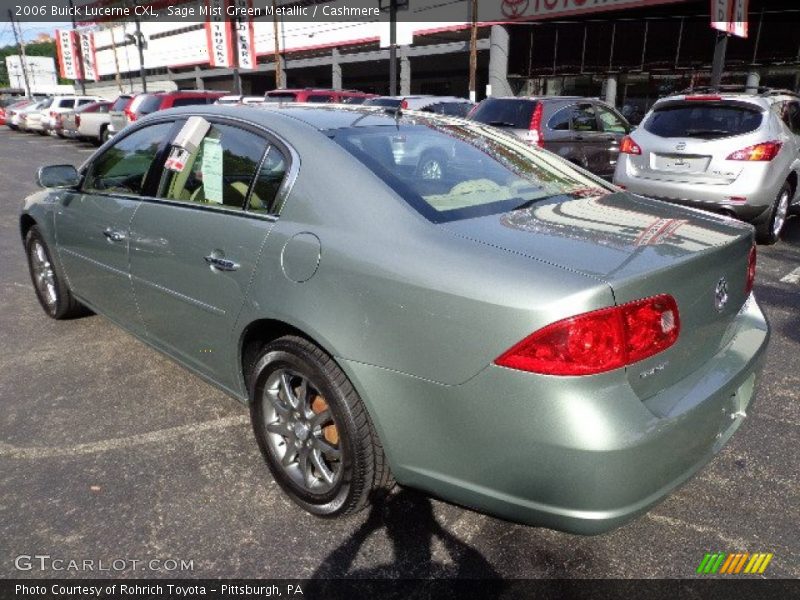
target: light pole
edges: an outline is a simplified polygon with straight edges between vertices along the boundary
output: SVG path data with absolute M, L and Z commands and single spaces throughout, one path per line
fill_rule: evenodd
M 379 10 L 383 12 L 389 11 L 390 23 L 390 55 L 389 76 L 390 82 L 389 95 L 393 96 L 397 96 L 397 11 L 400 9 L 408 9 L 408 0 L 378 0 Z

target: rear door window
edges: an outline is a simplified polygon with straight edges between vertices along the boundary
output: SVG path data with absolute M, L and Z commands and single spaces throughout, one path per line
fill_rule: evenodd
M 165 169 L 161 178 L 159 196 L 169 200 L 189 202 L 207 206 L 215 206 L 233 209 L 244 209 L 252 181 L 268 145 L 265 139 L 255 134 L 233 126 L 214 123 L 193 154 L 188 157 L 180 171 Z M 262 191 L 265 203 L 269 201 L 268 195 Z
M 552 117 L 548 123 L 549 128 L 554 131 L 569 131 L 572 112 L 572 107 L 567 107 L 560 110 Z
M 595 109 L 592 105 L 579 105 L 572 108 L 572 130 L 578 132 L 594 132 L 598 131 L 597 119 Z
M 537 105 L 537 101 L 513 99 L 487 99 L 480 103 L 472 116 L 472 120 L 491 125 L 521 129 L 529 129 L 534 110 Z
M 602 106 L 595 106 L 602 131 L 608 133 L 617 133 L 624 134 L 629 132 L 629 128 L 626 122 L 622 118 L 612 111 Z
M 123 110 L 127 106 L 131 99 L 129 96 L 122 96 L 117 98 L 111 107 L 111 111 L 119 112 Z
M 655 135 L 666 138 L 677 137 L 691 137 L 705 139 L 714 139 L 745 134 L 759 129 L 764 117 L 758 108 L 734 103 L 722 103 L 680 102 L 678 103 L 667 103 L 656 107 L 643 126 L 645 130 Z
M 330 95 L 316 94 L 312 94 L 307 97 L 307 102 L 312 103 L 328 103 L 333 101 L 333 97 Z

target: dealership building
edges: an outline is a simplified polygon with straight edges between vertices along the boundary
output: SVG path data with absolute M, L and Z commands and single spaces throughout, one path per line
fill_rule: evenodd
M 478 0 L 409 0 L 409 7 L 399 11 L 397 28 L 399 89 L 402 94 L 416 93 L 467 96 L 473 19 L 477 25 L 477 95 L 572 94 L 605 97 L 635 117 L 661 95 L 709 82 L 717 33 L 711 27 L 710 0 Z M 198 89 L 234 90 L 239 75 L 244 94 L 261 94 L 276 87 L 276 56 L 280 57 L 285 87 L 324 87 L 347 88 L 386 94 L 389 87 L 389 23 L 385 11 L 370 17 L 340 17 L 332 21 L 304 20 L 291 16 L 261 16 L 226 25 L 203 19 L 165 21 L 166 6 L 195 7 L 198 12 L 213 4 L 253 6 L 252 0 L 156 1 L 159 20 L 141 20 L 144 66 L 150 89 Z M 800 8 L 796 0 L 730 0 L 748 11 L 748 36 L 729 38 L 723 83 L 759 84 L 798 90 L 800 84 Z M 82 22 L 72 50 L 82 47 L 87 90 L 105 95 L 140 89 L 140 63 L 134 22 Z M 284 1 L 276 6 L 352 6 L 353 1 L 294 2 Z M 355 4 L 378 7 L 378 1 Z M 101 0 L 90 5 L 109 5 L 108 0 Z

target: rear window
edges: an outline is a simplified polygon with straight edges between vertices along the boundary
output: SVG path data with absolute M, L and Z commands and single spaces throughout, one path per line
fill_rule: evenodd
M 421 110 L 425 112 L 432 112 L 438 114 L 461 117 L 465 117 L 473 107 L 473 104 L 469 102 L 442 102 L 422 108 Z
M 162 100 L 160 96 L 146 95 L 137 97 L 131 107 L 131 110 L 140 115 L 145 115 L 159 110 Z
M 184 97 L 182 98 L 175 98 L 172 103 L 172 107 L 177 107 L 194 105 L 205 104 L 209 103 L 209 97 Z M 210 98 L 212 104 L 216 99 Z
M 415 116 L 413 124 L 401 123 L 397 126 L 353 127 L 334 131 L 333 139 L 371 170 L 423 216 L 436 223 L 501 213 L 527 207 L 539 201 L 560 196 L 573 197 L 609 193 L 598 181 L 573 170 L 549 154 L 533 149 L 515 138 L 475 124 L 445 125 L 436 119 L 425 120 Z
M 110 111 L 123 111 L 129 102 L 132 97 L 126 96 L 119 96 L 115 101 L 111 107 Z
M 655 108 L 653 113 L 643 124 L 644 130 L 661 137 L 691 137 L 705 139 L 712 139 L 745 134 L 758 129 L 764 117 L 758 109 L 736 104 L 682 102 L 680 103 L 670 103 Z
M 514 99 L 487 99 L 480 103 L 470 119 L 490 125 L 520 129 L 529 129 L 534 109 L 537 105 L 537 101 Z
M 280 92 L 276 93 L 268 93 L 265 98 L 268 101 L 272 100 L 275 101 L 294 101 L 296 98 L 296 94 L 293 92 Z
M 397 108 L 401 106 L 402 99 L 386 98 L 373 98 L 367 99 L 364 103 L 364 105 L 369 106 L 376 106 L 392 108 Z

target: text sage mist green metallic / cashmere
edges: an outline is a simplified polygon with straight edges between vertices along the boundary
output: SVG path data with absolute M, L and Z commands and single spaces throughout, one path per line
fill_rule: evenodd
M 366 506 L 372 492 L 398 482 L 509 520 L 589 534 L 614 528 L 647 509 L 698 470 L 725 444 L 747 415 L 769 336 L 768 325 L 751 291 L 756 266 L 752 227 L 731 220 L 625 193 L 554 156 L 485 125 L 418 113 L 361 108 L 268 105 L 263 107 L 190 107 L 156 113 L 116 135 L 77 172 L 42 169 L 39 180 L 51 187 L 26 199 L 20 222 L 37 294 L 47 314 L 60 319 L 90 307 L 250 406 L 256 438 L 276 481 L 302 507 L 321 516 L 344 515 Z

